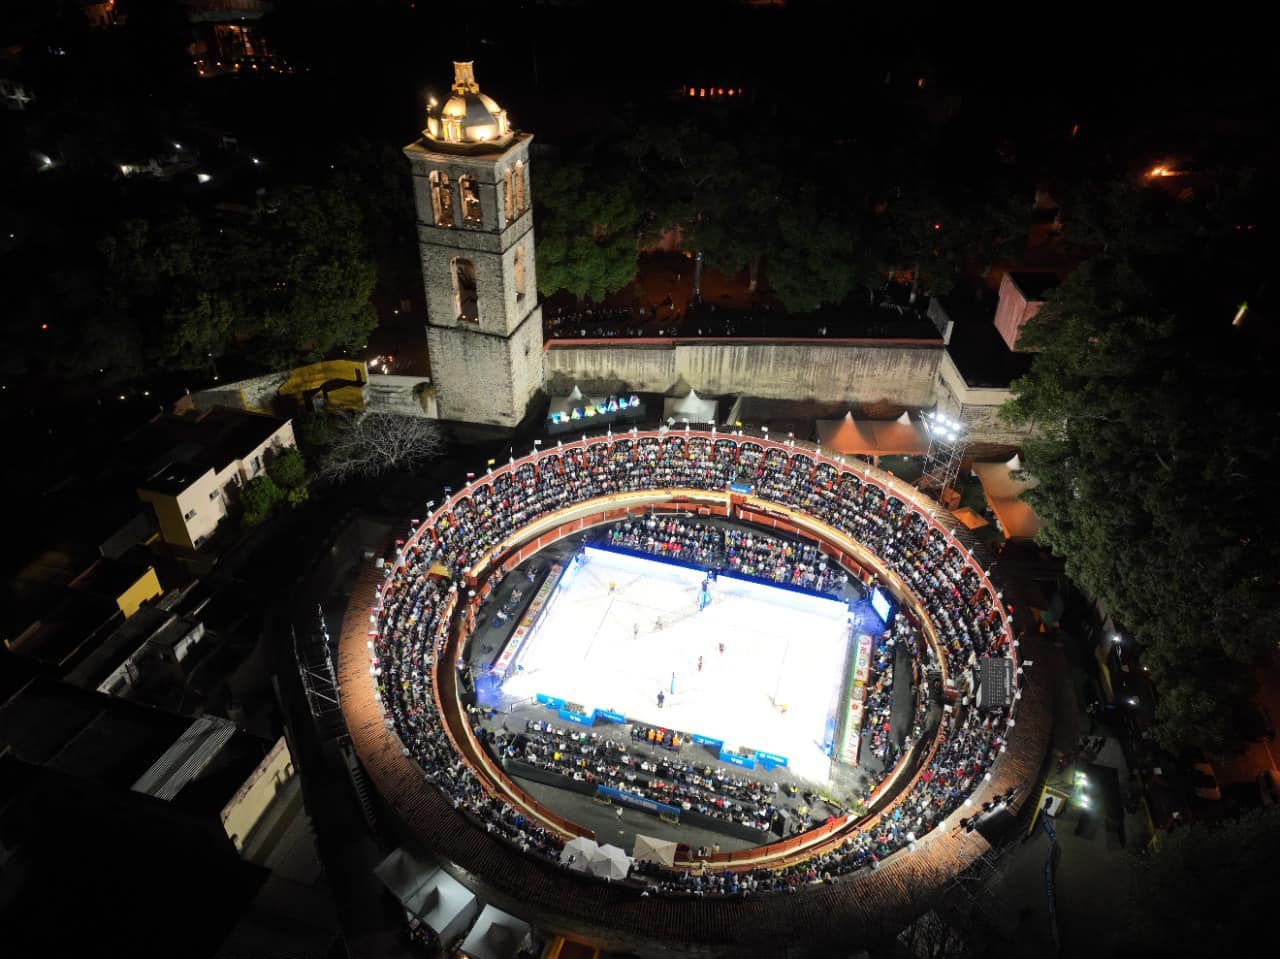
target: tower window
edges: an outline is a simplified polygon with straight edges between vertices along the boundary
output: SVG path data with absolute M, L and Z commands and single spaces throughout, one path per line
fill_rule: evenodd
M 477 183 L 471 175 L 464 175 L 459 182 L 461 194 L 463 219 L 468 224 L 481 224 L 481 203 Z
M 440 171 L 432 171 L 429 176 L 430 191 L 435 225 L 439 227 L 450 227 L 454 226 L 453 217 L 452 194 L 448 175 Z
M 515 218 L 515 200 L 513 192 L 512 171 L 508 169 L 503 172 L 503 196 L 505 220 L 509 225 Z
M 516 301 L 521 302 L 525 296 L 525 261 L 524 257 L 525 251 L 523 245 L 515 247 L 513 263 L 513 275 Z
M 474 323 L 479 323 L 478 306 L 478 297 L 474 264 L 469 260 L 462 258 L 454 258 L 451 263 L 451 270 L 456 312 L 459 319 Z
M 526 207 L 525 196 L 525 179 L 523 162 L 517 162 L 514 166 L 512 173 L 512 180 L 514 209 L 517 216 L 524 212 Z

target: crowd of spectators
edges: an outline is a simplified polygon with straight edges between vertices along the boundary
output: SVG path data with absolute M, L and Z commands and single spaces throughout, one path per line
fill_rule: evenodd
M 697 565 L 710 570 L 729 571 L 752 577 L 804 588 L 816 592 L 836 592 L 848 582 L 848 575 L 835 565 L 813 544 L 792 542 L 758 532 L 665 516 L 650 515 L 641 519 L 625 520 L 610 528 L 606 535 L 608 545 L 652 554 Z
M 978 657 L 1001 654 L 1006 639 L 997 597 L 991 596 L 960 550 L 919 511 L 847 469 L 839 472 L 831 463 L 815 464 L 805 452 L 766 448 L 750 439 L 671 435 L 659 437 L 599 439 L 581 447 L 549 450 L 536 459 L 472 487 L 433 518 L 432 531 L 411 540 L 380 587 L 374 622 L 372 670 L 387 720 L 426 775 L 458 808 L 521 849 L 552 859 L 562 842 L 486 791 L 452 748 L 439 717 L 432 687 L 433 664 L 441 649 L 463 571 L 529 521 L 574 503 L 616 491 L 667 488 L 724 489 L 730 481 L 751 481 L 760 496 L 807 513 L 859 541 L 913 589 L 936 628 L 944 661 L 955 676 L 974 666 Z M 654 891 L 729 894 L 792 888 L 799 883 L 824 880 L 869 864 L 915 841 L 958 807 L 1002 748 L 1007 715 L 946 706 L 939 731 L 940 745 L 910 792 L 837 849 L 783 870 L 711 875 L 664 873 L 652 884 Z M 905 750 L 921 737 L 924 713 L 920 705 Z M 917 654 L 917 637 L 904 637 Z
M 629 749 L 626 745 L 594 733 L 570 731 L 545 722 L 527 721 L 524 733 L 495 732 L 487 738 L 495 755 L 507 759 L 515 759 L 544 770 L 554 772 L 576 781 L 597 784 L 719 820 L 733 822 L 764 833 L 772 829 L 777 811 L 773 802 L 777 787 L 737 776 L 707 765 L 697 766 L 670 755 L 650 759 Z

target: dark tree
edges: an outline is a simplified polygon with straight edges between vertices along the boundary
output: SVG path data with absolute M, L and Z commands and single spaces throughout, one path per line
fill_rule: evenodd
M 1024 445 L 1024 466 L 1040 483 L 1025 496 L 1045 522 L 1041 539 L 1063 557 L 1070 576 L 1105 602 L 1139 641 L 1157 691 L 1157 737 L 1166 747 L 1226 748 L 1238 739 L 1240 706 L 1248 698 L 1253 664 L 1274 647 L 1280 616 L 1276 585 L 1280 571 L 1280 532 L 1275 504 L 1280 463 L 1272 390 L 1256 343 L 1231 324 L 1231 313 L 1196 296 L 1196 274 L 1187 262 L 1107 255 L 1093 258 L 1068 279 L 1024 330 L 1021 344 L 1040 351 L 1030 372 L 1016 383 L 1006 412 L 1015 422 L 1036 424 L 1037 432 Z

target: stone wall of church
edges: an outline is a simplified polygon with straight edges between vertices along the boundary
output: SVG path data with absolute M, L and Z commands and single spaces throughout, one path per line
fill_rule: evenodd
M 543 384 L 543 352 L 541 348 L 541 311 L 538 307 L 511 337 L 494 336 L 472 331 L 450 330 L 427 326 L 428 347 L 440 418 L 506 427 L 515 427 L 523 417 L 531 397 Z
M 943 350 L 941 341 L 763 341 L 653 340 L 642 343 L 552 341 L 546 351 L 547 392 L 561 396 L 576 383 L 585 391 L 605 393 L 625 391 L 668 393 L 679 386 L 714 395 L 741 393 L 764 398 L 839 401 L 854 403 L 882 402 L 919 408 L 931 404 Z

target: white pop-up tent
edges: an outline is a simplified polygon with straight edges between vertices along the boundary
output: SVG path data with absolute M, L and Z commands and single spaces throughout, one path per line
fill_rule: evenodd
M 585 398 L 576 383 L 568 396 L 552 398 L 549 407 L 549 415 L 559 414 L 568 416 L 575 407 L 581 408 L 584 404 Z
M 690 423 L 714 423 L 716 419 L 717 404 L 715 400 L 700 398 L 692 388 L 684 397 L 669 397 L 664 399 L 663 420 Z
M 390 853 L 374 870 L 376 875 L 400 902 L 408 914 L 422 921 L 443 941 L 453 939 L 461 935 L 481 911 L 481 905 L 474 894 L 438 866 L 421 861 L 405 850 L 397 848 Z
M 595 840 L 582 836 L 578 836 L 565 843 L 560 855 L 560 861 L 568 865 L 571 870 L 582 872 L 587 872 L 591 858 L 597 854 L 599 847 Z
M 588 872 L 595 876 L 612 880 L 619 880 L 625 878 L 630 870 L 631 860 L 622 849 L 609 843 L 598 847 L 588 860 Z
M 669 867 L 673 866 L 678 844 L 675 842 L 637 834 L 632 854 L 634 860 L 654 862 Z
M 459 955 L 465 956 L 469 959 L 511 959 L 520 951 L 532 930 L 529 924 L 492 906 L 486 906 L 460 947 Z

